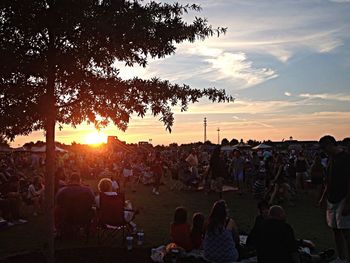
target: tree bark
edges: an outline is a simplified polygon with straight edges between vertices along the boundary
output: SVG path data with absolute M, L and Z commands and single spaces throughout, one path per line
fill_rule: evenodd
M 55 163 L 55 118 L 54 114 L 49 114 L 46 121 L 46 163 L 45 186 L 45 200 L 46 230 L 45 255 L 46 253 L 47 262 L 52 263 L 54 262 L 54 185 Z
M 55 38 L 53 33 L 49 32 L 48 64 L 48 74 L 46 94 L 46 103 L 45 107 L 46 113 L 45 125 L 46 137 L 46 159 L 45 166 L 46 164 L 45 183 L 45 222 L 46 230 L 45 255 L 48 263 L 54 263 L 55 259 L 54 255 L 55 250 L 54 241 L 54 177 L 56 169 L 55 164 L 55 135 L 56 113 L 55 86 L 55 55 L 54 40 Z

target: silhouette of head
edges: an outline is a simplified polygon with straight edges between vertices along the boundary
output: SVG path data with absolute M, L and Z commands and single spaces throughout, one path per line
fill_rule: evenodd
M 336 149 L 337 143 L 334 137 L 329 135 L 325 135 L 327 136 L 323 136 L 319 141 L 320 148 L 326 152 L 326 153 L 331 154 L 336 152 Z
M 286 214 L 283 208 L 280 206 L 275 205 L 275 206 L 270 207 L 269 212 L 269 216 L 270 218 L 283 221 L 286 220 Z

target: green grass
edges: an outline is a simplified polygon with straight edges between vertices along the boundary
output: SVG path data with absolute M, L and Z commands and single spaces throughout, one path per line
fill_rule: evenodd
M 218 198 L 218 194 L 214 194 L 206 195 L 202 192 L 184 191 L 170 191 L 168 186 L 169 182 L 165 179 L 166 185 L 162 186 L 160 190 L 160 196 L 151 195 L 151 186 L 137 185 L 135 194 L 127 190 L 126 197 L 131 200 L 135 208 L 142 207 L 144 208 L 135 220 L 139 228 L 143 229 L 145 233 L 145 247 L 157 246 L 169 242 L 169 230 L 175 208 L 178 206 L 184 206 L 188 208 L 190 222 L 193 213 L 200 211 L 207 217 L 212 205 Z M 324 211 L 313 206 L 315 199 L 315 194 L 310 193 L 302 195 L 296 202 L 296 207 L 286 207 L 288 218 L 288 222 L 293 226 L 297 238 L 311 239 L 321 249 L 334 247 L 330 229 L 326 225 Z M 29 222 L 23 225 L 19 225 L 0 232 L 0 257 L 29 250 L 41 250 L 45 235 L 43 231 L 44 220 L 42 216 L 36 217 L 29 217 Z M 222 196 L 227 202 L 230 211 L 230 215 L 235 219 L 240 231 L 248 232 L 252 226 L 256 213 L 256 202 L 249 193 L 241 196 L 233 192 L 227 192 Z M 97 244 L 96 239 L 92 238 L 87 245 L 83 241 L 69 242 L 58 241 L 56 244 L 57 248 L 62 248 L 82 246 L 93 246 Z M 96 184 L 92 182 L 88 182 L 95 190 Z M 116 239 L 115 243 L 120 245 L 120 239 Z

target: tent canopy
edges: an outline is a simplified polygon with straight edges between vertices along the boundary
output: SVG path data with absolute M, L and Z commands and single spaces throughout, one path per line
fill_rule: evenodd
M 262 143 L 252 148 L 254 150 L 260 150 L 267 149 L 271 149 L 272 147 L 266 144 Z
M 220 149 L 221 151 L 228 152 L 236 150 L 238 148 L 233 147 L 235 146 L 226 145 L 224 147 L 223 145 Z
M 31 152 L 40 153 L 45 153 L 46 151 L 46 145 L 39 147 L 33 147 L 31 148 Z M 55 149 L 56 152 L 67 152 L 67 151 L 63 149 L 56 146 Z
M 234 147 L 237 149 L 248 149 L 252 147 L 251 145 L 243 143 L 244 142 L 241 142 L 233 146 Z

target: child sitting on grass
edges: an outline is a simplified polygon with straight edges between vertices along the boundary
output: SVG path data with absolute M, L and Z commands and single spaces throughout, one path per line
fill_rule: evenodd
M 172 224 L 171 225 L 171 229 L 170 233 L 172 240 L 177 246 L 181 247 L 187 251 L 187 252 L 191 250 L 192 248 L 192 244 L 190 235 L 191 231 L 191 227 L 190 226 L 187 222 L 187 211 L 185 207 L 177 207 L 174 214 L 174 219 Z
M 205 232 L 204 225 L 204 223 L 205 219 L 203 214 L 201 213 L 196 213 L 193 215 L 192 222 L 192 227 L 190 235 L 193 249 L 202 249 L 202 244 Z

